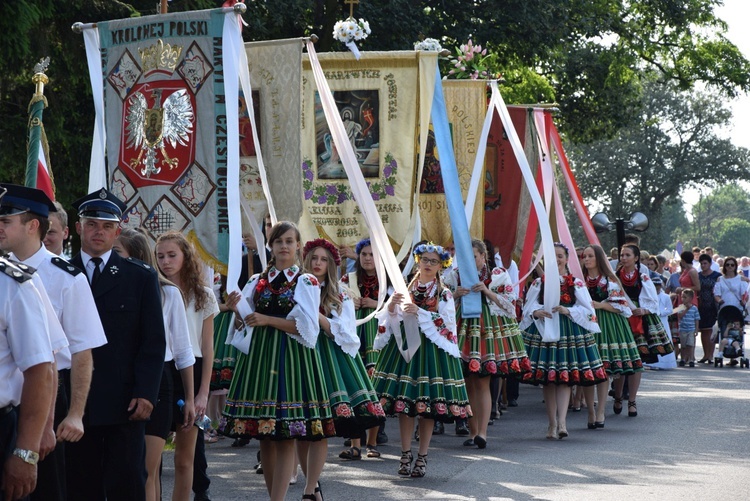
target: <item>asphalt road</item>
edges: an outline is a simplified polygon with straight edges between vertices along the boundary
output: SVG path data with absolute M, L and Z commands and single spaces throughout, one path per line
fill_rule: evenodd
M 391 442 L 380 447 L 382 458 L 348 462 L 337 459 L 343 447 L 341 438 L 330 440 L 328 460 L 320 480 L 326 501 L 362 499 L 374 500 L 590 500 L 657 499 L 661 500 L 724 499 L 747 499 L 750 480 L 750 418 L 750 370 L 737 367 L 702 366 L 668 371 L 646 371 L 638 396 L 638 417 L 627 418 L 627 406 L 619 416 L 612 413 L 612 398 L 608 399 L 605 429 L 587 430 L 586 411 L 568 414 L 568 439 L 552 441 L 545 439 L 547 423 L 541 388 L 522 385 L 519 407 L 508 409 L 489 429 L 487 450 L 462 447 L 463 437 L 455 437 L 453 425 L 446 426 L 446 434 L 433 437 L 426 476 L 419 480 L 397 476 L 399 452 L 397 419 L 388 419 L 386 430 Z M 256 441 L 243 448 L 231 448 L 231 439 L 224 439 L 207 447 L 212 500 L 223 501 L 268 499 L 263 477 L 252 470 L 258 446 Z M 171 452 L 165 452 L 163 473 L 164 499 L 169 499 L 174 474 Z M 301 499 L 304 479 L 300 471 L 298 484 L 290 486 L 287 500 Z

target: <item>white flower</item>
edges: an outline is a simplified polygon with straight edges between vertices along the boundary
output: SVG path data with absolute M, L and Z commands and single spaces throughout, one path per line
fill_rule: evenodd
M 334 38 L 344 43 L 348 43 L 354 41 L 364 40 L 371 32 L 371 30 L 368 22 L 363 19 L 356 20 L 351 18 L 338 21 L 334 26 L 334 30 L 333 34 Z
M 439 41 L 433 38 L 427 38 L 423 40 L 414 44 L 414 49 L 424 51 L 433 51 L 438 52 L 442 51 L 442 47 Z

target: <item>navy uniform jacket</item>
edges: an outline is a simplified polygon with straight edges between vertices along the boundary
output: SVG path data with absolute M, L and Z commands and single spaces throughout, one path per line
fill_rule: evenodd
M 155 405 L 161 380 L 166 343 L 160 295 L 157 275 L 154 269 L 140 261 L 131 258 L 125 259 L 113 251 L 92 291 L 108 343 L 92 350 L 94 366 L 93 376 L 84 419 L 86 424 L 94 426 L 128 423 L 129 414 L 127 409 L 132 398 L 145 398 Z M 75 265 L 84 270 L 80 253 L 70 261 Z

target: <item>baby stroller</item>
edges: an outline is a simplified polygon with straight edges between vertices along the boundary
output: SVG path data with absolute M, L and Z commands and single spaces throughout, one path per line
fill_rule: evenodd
M 717 343 L 717 353 L 714 359 L 714 367 L 724 367 L 724 358 L 731 359 L 731 365 L 737 365 L 737 358 L 739 358 L 740 367 L 745 368 L 750 367 L 750 361 L 744 356 L 744 316 L 741 310 L 734 306 L 725 306 L 719 311 L 718 318 L 719 329 Z M 720 349 L 725 333 L 726 327 L 734 322 L 739 322 L 739 336 L 736 338 L 726 338 L 725 346 Z M 739 349 L 734 346 L 735 342 L 739 343 Z

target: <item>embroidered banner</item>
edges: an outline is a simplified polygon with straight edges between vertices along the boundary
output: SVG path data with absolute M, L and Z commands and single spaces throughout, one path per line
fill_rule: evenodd
M 280 220 L 298 221 L 302 213 L 302 178 L 298 172 L 301 163 L 300 134 L 301 94 L 290 89 L 301 89 L 301 64 L 303 39 L 288 39 L 246 43 L 245 45 L 254 92 L 255 116 L 269 187 L 274 203 L 276 217 Z M 249 117 L 242 117 L 244 98 L 241 98 L 240 133 L 240 173 L 242 193 L 250 203 L 255 214 L 261 219 L 265 211 L 265 198 L 261 185 Z
M 443 80 L 442 84 L 445 103 L 450 125 L 456 163 L 463 200 L 466 200 L 483 123 L 487 109 L 487 91 L 486 81 L 474 80 Z M 450 243 L 453 239 L 446 206 L 440 168 L 439 152 L 435 146 L 434 133 L 431 128 L 427 143 L 427 150 L 419 188 L 419 206 L 422 229 L 422 238 L 443 245 Z M 472 237 L 481 239 L 484 235 L 483 218 L 484 194 L 480 191 L 477 195 L 475 202 L 477 208 L 473 212 L 470 231 Z
M 526 232 L 526 226 L 531 208 L 531 201 L 527 191 L 523 186 L 523 176 L 509 140 L 499 116 L 496 114 L 493 119 L 487 146 L 484 190 L 485 194 L 484 205 L 484 225 L 485 237 L 498 247 L 504 264 L 510 263 L 511 256 L 520 257 Z M 527 109 L 510 106 L 508 110 L 516 132 L 526 150 L 530 165 L 536 168 L 538 162 L 531 138 L 531 130 L 527 125 Z
M 131 227 L 142 226 L 153 240 L 167 230 L 183 231 L 195 243 L 203 260 L 226 274 L 229 243 L 230 200 L 238 190 L 228 182 L 228 137 L 237 137 L 236 120 L 228 120 L 226 103 L 237 104 L 238 95 L 225 95 L 224 69 L 237 76 L 237 61 L 225 61 L 226 46 L 240 36 L 237 30 L 229 30 L 232 40 L 225 40 L 224 23 L 237 21 L 220 9 L 215 9 L 111 21 L 98 23 L 104 96 L 107 160 L 107 178 L 111 191 L 128 204 L 124 224 Z
M 334 53 L 318 54 L 321 66 L 333 94 L 347 134 L 393 248 L 397 251 L 404 242 L 411 243 L 410 222 L 412 217 L 420 98 L 434 82 L 435 59 L 412 51 L 365 52 L 358 62 L 348 53 Z M 303 62 L 302 106 L 302 170 L 303 212 L 299 224 L 305 238 L 325 237 L 340 245 L 352 245 L 370 233 L 353 198 L 348 180 L 328 127 L 313 80 L 309 62 L 306 57 Z M 420 71 L 427 63 L 432 65 L 433 75 Z

